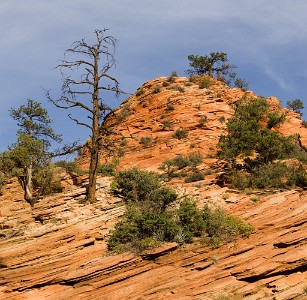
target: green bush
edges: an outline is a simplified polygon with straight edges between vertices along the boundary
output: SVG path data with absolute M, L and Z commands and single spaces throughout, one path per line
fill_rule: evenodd
M 153 92 L 151 93 L 156 94 L 161 92 L 161 86 L 156 86 L 153 91 Z
M 172 127 L 172 123 L 171 122 L 167 120 L 163 120 L 162 123 L 164 128 L 171 129 Z
M 207 90 L 211 85 L 211 81 L 210 76 L 205 75 L 205 76 L 202 77 L 199 82 L 199 88 L 202 89 L 206 88 Z
M 225 122 L 225 118 L 226 117 L 223 116 L 219 117 L 219 119 L 220 123 L 224 123 Z
M 142 88 L 139 88 L 136 93 L 137 98 L 138 97 L 144 94 L 145 92 L 146 91 Z
M 62 192 L 61 179 L 59 176 L 58 171 L 55 166 L 51 165 L 46 165 L 46 166 L 40 169 L 34 174 L 33 179 L 33 185 L 37 192 L 37 196 L 46 195 L 50 195 L 50 194 Z
M 5 174 L 4 173 L 0 171 L 0 191 L 3 186 L 5 181 Z
M 156 195 L 157 191 L 162 189 L 162 185 L 160 181 L 159 175 L 157 173 L 136 169 L 138 168 L 133 168 L 128 170 L 118 172 L 115 177 L 115 182 L 112 186 L 116 186 L 117 191 L 128 201 L 143 201 L 156 199 Z M 169 197 L 169 193 L 164 190 L 163 192 Z M 159 200 L 164 203 L 163 199 Z
M 167 81 L 171 83 L 174 83 L 175 82 L 177 77 L 178 77 L 178 75 L 176 71 L 173 71 L 171 75 L 168 77 Z
M 172 165 L 178 168 L 178 170 L 182 169 L 188 166 L 189 166 L 190 162 L 188 157 L 185 157 L 181 155 L 177 155 L 175 158 L 171 159 L 171 161 Z
M 180 140 L 181 139 L 186 138 L 188 136 L 188 132 L 186 130 L 182 129 L 177 129 L 173 135 L 171 136 L 173 137 Z
M 296 158 L 303 162 L 307 162 L 307 158 L 306 151 L 302 148 L 299 135 L 281 136 L 277 131 L 271 129 L 278 128 L 285 120 L 285 115 L 275 111 L 271 111 L 269 104 L 265 98 L 251 98 L 249 99 L 245 97 L 240 101 L 233 117 L 228 120 L 227 127 L 228 134 L 220 136 L 218 157 L 227 160 L 232 167 L 228 171 L 228 180 L 235 186 L 239 188 L 246 188 L 250 187 L 263 188 L 272 187 L 277 188 L 300 184 L 305 181 L 303 171 L 298 175 L 296 170 L 278 161 L 291 158 Z
M 303 187 L 307 185 L 307 173 L 302 165 L 295 166 L 289 166 L 284 163 L 280 162 L 266 164 L 253 168 L 252 172 L 247 172 L 243 170 L 237 171 L 239 170 L 234 171 L 230 174 L 228 179 L 234 187 L 243 190 L 249 188 L 255 188 L 259 189 L 270 188 L 287 188 L 297 186 Z
M 106 176 L 115 176 L 116 172 L 116 164 L 114 163 L 104 163 L 106 164 L 99 165 L 97 171 L 99 175 Z
M 139 212 L 133 208 L 128 208 L 123 220 L 116 224 L 115 228 L 108 242 L 108 246 L 109 250 L 117 252 L 129 251 L 136 252 L 151 248 L 156 247 L 163 242 L 174 240 L 176 233 L 180 230 L 180 226 L 176 223 L 172 212 L 155 213 L 149 212 Z
M 248 89 L 248 83 L 245 79 L 237 78 L 236 79 L 234 83 L 235 87 L 240 88 L 245 91 L 246 90 Z
M 192 242 L 193 237 L 203 237 L 211 244 L 218 245 L 224 241 L 229 241 L 240 235 L 249 235 L 253 229 L 250 225 L 245 225 L 242 220 L 236 217 L 226 215 L 221 209 L 211 210 L 207 206 L 202 210 L 198 209 L 195 202 L 191 199 L 185 198 L 180 204 L 178 209 L 170 205 L 177 199 L 177 195 L 174 190 L 162 185 L 157 174 L 152 172 L 138 170 L 136 167 L 126 171 L 122 171 L 117 174 L 112 185 L 124 198 L 127 203 L 126 211 L 122 220 L 117 223 L 108 242 L 108 247 L 111 251 L 118 252 L 129 251 L 138 252 L 150 248 L 158 247 L 163 242 L 174 241 L 180 243 Z
M 210 209 L 206 206 L 203 210 L 198 209 L 195 202 L 191 199 L 187 198 L 180 203 L 179 209 L 169 209 L 161 211 L 156 211 L 151 208 L 150 203 L 146 203 L 142 202 L 140 207 L 137 203 L 128 204 L 123 220 L 117 223 L 108 242 L 108 246 L 109 250 L 117 252 L 129 251 L 138 252 L 150 248 L 158 247 L 161 243 L 173 241 L 180 243 L 188 243 L 193 241 L 193 237 L 202 237 L 205 242 L 217 248 L 221 243 L 231 241 L 239 236 L 248 236 L 254 229 L 252 226 L 244 224 L 242 220 L 238 217 L 225 214 L 221 209 Z
M 194 236 L 196 237 L 200 237 L 205 232 L 205 228 L 206 224 L 201 210 L 197 208 L 196 203 L 192 199 L 186 198 L 180 204 L 180 206 L 176 213 L 177 213 L 178 218 L 183 230 L 182 231 L 185 237 L 185 242 L 190 242 Z
M 168 179 L 169 180 L 173 177 L 177 176 L 178 177 L 184 177 L 188 175 L 187 171 L 183 173 L 181 172 L 177 172 L 187 167 L 191 167 L 189 169 L 196 173 L 197 171 L 196 167 L 200 164 L 201 164 L 203 160 L 203 156 L 199 153 L 194 152 L 187 155 L 189 156 L 178 155 L 175 157 L 171 159 L 165 160 L 159 168 L 160 169 L 165 171 Z M 193 180 L 193 175 L 192 177 L 192 181 L 188 181 L 190 182 L 194 181 Z M 201 176 L 198 173 L 198 177 Z M 200 180 L 202 179 L 197 179 Z
M 193 152 L 188 155 L 189 164 L 193 170 L 199 165 L 203 162 L 203 156 L 198 152 Z
M 79 167 L 75 161 L 71 161 L 61 160 L 56 162 L 55 161 L 55 166 L 63 168 L 66 172 L 70 174 L 73 173 L 77 174 L 81 174 L 82 172 Z
M 185 182 L 188 183 L 199 181 L 204 179 L 205 177 L 203 173 L 199 171 L 195 170 L 197 171 L 195 171 L 190 174 L 185 178 Z
M 152 138 L 148 136 L 145 136 L 141 137 L 141 138 L 139 143 L 146 147 L 148 147 L 152 141 Z
M 128 143 L 126 138 L 122 137 L 121 139 L 120 146 L 125 147 L 127 144 Z
M 166 106 L 166 110 L 169 111 L 171 111 L 175 109 L 173 105 L 168 103 Z
M 205 206 L 204 211 L 204 216 L 206 232 L 208 236 L 209 240 L 213 241 L 215 243 L 221 241 L 229 242 L 233 240 L 238 236 L 249 236 L 253 232 L 254 228 L 253 226 L 245 224 L 239 217 L 231 215 L 226 214 L 221 208 L 211 209 L 207 206 Z

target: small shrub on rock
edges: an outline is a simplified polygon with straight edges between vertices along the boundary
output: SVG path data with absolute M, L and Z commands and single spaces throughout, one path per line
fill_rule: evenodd
M 206 88 L 207 90 L 211 85 L 211 80 L 209 76 L 205 75 L 206 76 L 203 76 L 199 82 L 199 88 L 202 89 Z
M 139 143 L 143 145 L 144 147 L 148 147 L 152 141 L 152 138 L 148 136 L 145 136 L 141 137 L 141 138 Z
M 190 174 L 185 178 L 185 182 L 188 183 L 199 181 L 204 179 L 205 177 L 203 173 L 199 171 L 194 171 L 194 172 Z
M 188 136 L 188 132 L 186 130 L 182 129 L 177 129 L 173 135 L 173 137 L 180 140 L 181 139 L 183 139 L 187 137 Z
M 139 88 L 136 93 L 137 98 L 138 97 L 144 94 L 145 92 L 146 91 L 142 88 Z
M 153 92 L 151 93 L 156 94 L 161 92 L 161 86 L 156 86 L 153 91 Z

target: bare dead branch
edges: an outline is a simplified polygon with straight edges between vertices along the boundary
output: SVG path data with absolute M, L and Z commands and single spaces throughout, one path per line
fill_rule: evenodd
M 75 152 L 83 148 L 83 145 L 80 144 L 80 141 L 76 141 L 70 144 L 66 144 L 60 148 L 57 149 L 51 153 L 50 154 L 50 158 L 54 158 L 56 157 L 63 156 L 74 153 Z
M 76 122 L 76 124 L 84 126 L 90 129 L 91 129 L 93 128 L 89 125 L 85 123 L 81 122 L 78 120 L 72 117 L 70 113 L 68 116 L 68 117 L 75 122 Z

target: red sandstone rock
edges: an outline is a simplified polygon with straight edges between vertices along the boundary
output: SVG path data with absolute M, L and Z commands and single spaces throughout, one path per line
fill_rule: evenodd
M 248 238 L 242 238 L 213 250 L 197 242 L 178 249 L 178 244 L 166 244 L 160 249 L 151 250 L 138 257 L 130 253 L 115 255 L 107 253 L 107 239 L 113 226 L 125 210 L 122 201 L 109 193 L 110 179 L 103 177 L 98 180 L 97 203 L 88 205 L 81 204 L 86 188 L 74 186 L 67 178 L 69 188 L 63 193 L 41 199 L 33 208 L 22 199 L 23 194 L 16 180 L 8 181 L 0 200 L 0 299 L 44 299 L 48 300 L 71 299 L 213 299 L 222 296 L 232 299 L 297 299 L 306 299 L 307 269 L 307 192 L 302 190 L 277 191 L 273 192 L 256 191 L 251 196 L 215 184 L 217 176 L 213 173 L 200 182 L 187 184 L 174 180 L 171 184 L 181 194 L 189 193 L 197 199 L 200 207 L 205 203 L 222 206 L 231 213 L 241 216 L 245 221 L 255 226 L 257 230 Z M 154 87 L 162 85 L 166 78 L 158 78 L 143 85 L 144 94 L 139 96 L 134 95 L 127 99 L 116 111 L 116 115 L 128 115 L 120 124 L 111 116 L 108 121 L 118 135 L 113 138 L 118 146 L 122 141 L 117 137 L 125 136 L 127 143 L 124 147 L 125 155 L 120 159 L 121 167 L 125 168 L 136 165 L 145 169 L 156 170 L 164 159 L 171 158 L 178 154 L 186 155 L 192 151 L 201 152 L 206 158 L 201 168 L 205 170 L 209 168 L 215 172 L 221 169 L 214 157 L 220 133 L 225 131 L 225 123 L 220 121 L 222 116 L 227 120 L 233 113 L 233 105 L 245 93 L 239 89 L 232 89 L 215 80 L 210 90 L 200 89 L 197 84 L 186 86 L 188 78 L 178 78 L 171 89 L 163 87 L 161 93 L 153 94 Z M 298 115 L 284 108 L 288 120 L 279 128 L 284 134 L 297 133 L 301 135 L 303 144 L 307 146 L 307 134 Z M 180 140 L 171 137 L 177 128 L 187 129 L 188 138 Z M 278 99 L 271 97 L 269 101 L 274 109 L 280 109 Z M 152 137 L 149 145 L 139 144 L 143 135 Z M 172 123 L 172 128 L 165 128 L 164 119 Z M 185 88 L 184 94 L 175 88 L 176 84 Z M 79 160 L 85 166 L 87 162 L 86 154 Z M 208 121 L 200 125 L 200 118 L 206 116 Z M 255 96 L 249 90 L 248 95 Z

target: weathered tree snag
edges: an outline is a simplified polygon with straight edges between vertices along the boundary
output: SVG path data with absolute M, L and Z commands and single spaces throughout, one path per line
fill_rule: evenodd
M 56 67 L 72 71 L 75 69 L 83 69 L 83 73 L 77 81 L 68 75 L 63 75 L 62 96 L 57 100 L 52 99 L 48 91 L 46 94 L 49 100 L 57 107 L 67 109 L 76 108 L 80 108 L 85 111 L 87 115 L 85 120 L 74 118 L 69 114 L 68 116 L 79 125 L 89 128 L 91 133 L 90 142 L 86 145 L 90 150 L 89 183 L 87 193 L 87 200 L 91 203 L 95 202 L 97 170 L 99 162 L 99 154 L 101 135 L 102 122 L 111 109 L 100 96 L 102 90 L 106 94 L 111 93 L 115 93 L 116 97 L 122 92 L 119 88 L 119 82 L 113 77 L 108 74 L 109 70 L 115 66 L 114 54 L 117 42 L 115 38 L 106 34 L 108 29 L 102 30 L 95 30 L 96 39 L 96 43 L 92 45 L 87 43 L 83 38 L 81 41 L 76 41 L 70 49 L 66 50 L 66 54 L 75 55 L 81 55 L 85 59 L 69 61 L 65 59 Z

